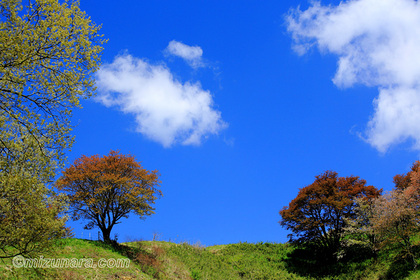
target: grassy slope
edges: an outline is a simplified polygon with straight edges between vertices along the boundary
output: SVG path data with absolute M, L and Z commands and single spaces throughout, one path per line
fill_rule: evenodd
M 291 245 L 282 244 L 262 243 L 254 244 L 244 243 L 213 246 L 204 248 L 197 245 L 181 244 L 159 241 L 149 241 L 133 242 L 114 248 L 101 242 L 73 239 L 65 239 L 57 245 L 54 251 L 44 255 L 44 258 L 93 258 L 96 264 L 100 258 L 115 259 L 129 257 L 131 261 L 129 268 L 84 268 L 30 269 L 14 268 L 9 260 L 0 266 L 0 279 L 189 279 L 288 279 L 420 279 L 420 273 L 411 271 L 403 258 L 398 256 L 398 251 L 385 253 L 375 258 L 363 258 L 363 253 L 355 260 L 349 260 L 343 264 L 328 267 L 315 264 L 308 252 L 294 249 Z
M 142 272 L 141 267 L 131 260 L 129 268 L 85 268 L 83 264 L 81 268 L 52 268 L 44 269 L 40 268 L 34 269 L 14 268 L 11 259 L 0 262 L 0 279 L 71 279 L 75 280 L 88 279 L 152 279 L 154 278 Z M 96 265 L 101 258 L 108 259 L 120 259 L 127 258 L 108 245 L 103 244 L 102 242 L 69 238 L 61 240 L 50 252 L 43 254 L 43 258 L 75 258 L 79 259 L 88 258 L 92 258 Z

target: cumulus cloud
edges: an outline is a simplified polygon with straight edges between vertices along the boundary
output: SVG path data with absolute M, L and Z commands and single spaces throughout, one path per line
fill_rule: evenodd
M 213 108 L 213 100 L 209 91 L 203 90 L 199 83 L 182 83 L 174 79 L 169 69 L 163 65 L 153 65 L 143 60 L 127 54 L 116 57 L 112 63 L 103 65 L 97 73 L 96 80 L 99 92 L 98 100 L 107 106 L 116 106 L 125 113 L 135 114 L 138 131 L 149 138 L 160 143 L 166 148 L 178 143 L 186 145 L 199 145 L 204 138 L 211 134 L 216 134 L 228 125 L 221 119 L 221 113 Z
M 368 124 L 364 136 L 365 140 L 380 151 L 385 153 L 391 145 L 399 143 L 411 138 L 416 142 L 414 148 L 420 149 L 420 22 L 420 7 L 418 2 L 414 0 L 352 0 L 341 3 L 337 6 L 324 6 L 315 1 L 305 12 L 298 9 L 292 10 L 287 18 L 288 28 L 294 40 L 293 49 L 300 54 L 305 54 L 311 47 L 317 47 L 323 54 L 328 52 L 338 56 L 338 67 L 333 80 L 334 84 L 341 88 L 351 87 L 355 84 L 362 84 L 377 87 L 380 95 L 374 100 L 374 113 Z
M 180 57 L 186 61 L 191 67 L 196 68 L 203 67 L 204 63 L 202 59 L 203 51 L 200 46 L 189 46 L 180 42 L 173 40 L 168 43 L 169 44 L 165 50 L 168 54 Z

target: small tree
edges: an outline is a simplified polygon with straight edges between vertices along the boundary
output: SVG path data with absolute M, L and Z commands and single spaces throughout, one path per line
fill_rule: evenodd
M 293 232 L 289 236 L 292 242 L 312 242 L 324 249 L 328 256 L 332 257 L 339 249 L 346 218 L 354 218 L 356 214 L 354 210 L 356 205 L 355 198 L 361 198 L 370 199 L 379 196 L 381 190 L 377 190 L 374 186 L 366 186 L 366 181 L 354 176 L 346 177 L 338 177 L 337 173 L 332 171 L 328 171 L 320 175 L 316 176 L 316 180 L 310 185 L 301 189 L 295 199 L 290 202 L 288 207 L 284 207 L 280 212 L 282 219 L 279 224 Z
M 372 220 L 374 203 L 376 199 L 369 200 L 362 198 L 355 198 L 356 207 L 354 209 L 355 217 L 345 219 L 346 225 L 345 229 L 346 240 L 346 244 L 351 246 L 354 245 L 358 245 L 364 248 L 369 249 L 370 253 L 376 254 L 377 249 L 379 242 L 377 234 L 376 235 L 372 224 Z
M 397 244 L 401 246 L 406 256 L 413 262 L 413 266 L 417 268 L 417 263 L 414 256 L 412 239 L 414 235 L 420 231 L 420 162 L 418 161 L 413 164 L 410 172 L 402 175 L 398 175 L 394 177 L 395 186 L 394 190 L 374 200 L 372 210 L 372 214 L 370 222 L 372 231 L 376 233 L 381 248 Z
M 20 170 L 10 170 L 9 174 L 0 173 L 0 187 L 2 191 L 0 195 L 0 258 L 8 258 L 20 255 L 27 257 L 32 257 L 50 248 L 55 240 L 66 236 L 67 232 L 65 227 L 66 217 L 59 214 L 66 209 L 66 201 L 64 196 L 56 196 L 48 190 L 38 178 L 27 172 Z
M 392 245 L 399 244 L 408 258 L 413 262 L 413 267 L 417 266 L 412 248 L 413 247 L 412 240 L 413 235 L 420 230 L 419 224 L 420 220 L 419 214 L 413 202 L 411 194 L 400 190 L 395 190 L 376 199 L 373 205 L 373 214 L 371 220 L 372 228 L 380 241 L 379 246 L 382 248 Z
M 102 231 L 104 242 L 111 242 L 110 234 L 114 225 L 119 223 L 120 218 L 127 218 L 130 212 L 133 212 L 142 218 L 153 214 L 155 209 L 151 206 L 157 198 L 162 195 L 161 191 L 156 188 L 159 186 L 158 171 L 153 171 L 149 172 L 138 163 L 132 155 L 122 155 L 115 151 L 111 151 L 108 156 L 100 157 L 96 155 L 90 157 L 84 156 L 75 160 L 74 164 L 62 172 L 63 174 L 56 183 L 56 187 L 60 190 L 66 191 L 69 195 L 73 221 L 82 218 L 90 221 L 84 228 L 91 229 L 96 226 Z

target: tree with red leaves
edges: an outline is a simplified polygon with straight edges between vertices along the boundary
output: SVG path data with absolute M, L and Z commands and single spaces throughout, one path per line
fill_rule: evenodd
M 85 156 L 75 160 L 74 164 L 64 170 L 62 175 L 54 185 L 60 190 L 66 191 L 70 199 L 73 220 L 77 220 L 81 218 L 89 220 L 89 222 L 84 229 L 91 229 L 97 226 L 102 231 L 104 242 L 111 242 L 110 234 L 114 225 L 119 223 L 120 218 L 127 218 L 129 213 L 132 212 L 143 218 L 154 213 L 155 209 L 151 206 L 157 198 L 162 195 L 161 191 L 157 189 L 160 183 L 157 171 L 147 171 L 135 160 L 134 156 L 128 155 L 122 155 L 115 151 L 111 151 L 109 155 L 101 157 L 94 155 L 89 157 Z
M 419 176 L 420 172 L 420 161 L 416 161 L 411 168 L 411 172 L 410 170 L 407 174 L 401 174 L 395 175 L 393 179 L 395 185 L 395 189 L 399 190 L 403 190 L 410 186 L 412 181 L 415 185 L 416 181 L 416 176 Z M 418 186 L 420 186 L 420 182 L 418 180 L 417 182 Z
M 366 186 L 366 181 L 355 176 L 345 177 L 338 177 L 337 173 L 333 171 L 326 171 L 325 173 L 318 175 L 313 183 L 301 189 L 296 198 L 290 202 L 288 207 L 284 207 L 280 212 L 282 219 L 279 224 L 293 232 L 288 236 L 292 242 L 303 243 L 310 242 L 318 246 L 323 249 L 327 256 L 331 257 L 339 251 L 341 241 L 346 223 L 346 219 L 353 218 L 357 215 L 354 210 L 356 206 L 355 198 L 364 198 L 369 200 L 379 196 L 382 191 L 372 186 Z

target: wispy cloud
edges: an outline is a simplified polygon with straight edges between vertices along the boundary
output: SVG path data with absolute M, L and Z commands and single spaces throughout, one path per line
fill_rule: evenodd
M 180 42 L 173 40 L 171 41 L 170 41 L 166 49 L 165 50 L 168 54 L 180 57 L 186 61 L 191 67 L 195 68 L 204 67 L 205 65 L 202 59 L 203 51 L 200 46 L 189 46 Z
M 415 140 L 414 148 L 420 150 L 420 7 L 418 2 L 413 0 L 352 0 L 341 3 L 337 6 L 324 6 L 317 2 L 313 2 L 312 6 L 304 11 L 298 9 L 292 10 L 287 19 L 288 28 L 294 39 L 294 50 L 300 54 L 306 53 L 310 48 L 315 46 L 322 52 L 334 53 L 338 56 L 338 68 L 333 81 L 338 87 L 344 88 L 359 84 L 378 87 L 379 95 L 374 101 L 375 110 L 364 134 L 364 139 L 381 152 L 387 151 L 391 145 L 400 143 L 410 138 Z
M 103 65 L 97 73 L 97 84 L 99 92 L 98 100 L 107 106 L 116 106 L 124 112 L 134 114 L 136 119 L 138 131 L 149 138 L 160 143 L 166 148 L 178 143 L 185 145 L 199 145 L 205 137 L 211 134 L 216 134 L 228 125 L 221 119 L 221 113 L 213 108 L 213 100 L 210 92 L 202 89 L 200 83 L 185 83 L 175 80 L 169 69 L 163 65 L 153 65 L 143 60 L 127 54 L 116 57 L 112 63 Z

